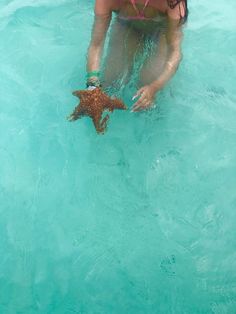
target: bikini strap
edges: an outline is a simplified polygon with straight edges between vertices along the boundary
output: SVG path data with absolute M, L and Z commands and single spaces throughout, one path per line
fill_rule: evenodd
M 130 0 L 132 5 L 136 12 L 138 16 L 140 15 L 140 11 L 138 9 L 136 5 L 136 1 L 134 0 Z
M 144 7 L 143 7 L 142 11 L 138 10 L 137 6 L 136 5 L 136 1 L 134 0 L 130 0 L 133 6 L 139 17 L 143 17 L 144 16 L 144 12 L 146 8 L 150 1 L 151 0 L 146 0 L 145 3 Z
M 145 10 L 150 1 L 151 0 L 146 0 L 143 10 Z

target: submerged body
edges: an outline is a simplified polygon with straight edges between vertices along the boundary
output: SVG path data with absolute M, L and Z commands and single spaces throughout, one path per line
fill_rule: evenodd
M 108 29 L 111 25 L 111 33 L 108 50 L 102 79 L 104 87 L 112 86 L 118 81 L 125 83 L 128 81 L 133 69 L 135 56 L 143 54 L 147 46 L 147 42 L 152 43 L 149 53 L 141 68 L 137 86 L 141 87 L 135 96 L 141 96 L 132 109 L 135 111 L 145 109 L 151 106 L 158 91 L 162 89 L 176 71 L 181 59 L 182 26 L 187 17 L 187 0 L 154 0 L 136 1 L 132 0 L 128 1 L 122 0 L 97 0 L 95 4 L 95 18 L 91 41 L 88 53 L 87 72 L 98 71 L 100 66 L 104 43 Z M 116 15 L 115 21 L 111 24 L 112 12 Z M 90 78 L 90 82 L 99 78 L 95 76 Z

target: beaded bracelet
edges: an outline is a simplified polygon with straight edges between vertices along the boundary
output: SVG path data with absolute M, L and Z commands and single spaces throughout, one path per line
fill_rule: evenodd
M 93 87 L 100 87 L 98 88 L 102 87 L 101 83 L 99 79 L 98 79 L 94 81 L 88 81 L 90 80 L 87 81 L 86 86 L 87 88 L 92 86 Z

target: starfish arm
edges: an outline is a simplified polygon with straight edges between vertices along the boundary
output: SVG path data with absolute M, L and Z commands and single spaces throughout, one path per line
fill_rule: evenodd
M 99 133 L 103 133 L 104 131 L 104 127 L 103 129 L 101 122 L 100 122 L 102 114 L 103 113 L 98 113 L 94 115 L 93 114 L 92 118 L 95 128 L 98 134 Z
M 74 121 L 78 119 L 82 116 L 83 116 L 82 108 L 79 104 L 74 110 L 73 112 L 68 118 L 69 121 Z
M 126 106 L 121 100 L 117 99 L 111 99 L 111 105 L 114 111 L 114 109 L 126 110 L 127 108 Z
M 117 109 L 120 110 L 126 110 L 127 108 L 125 104 L 120 100 L 116 98 L 108 97 L 107 96 L 105 103 L 105 107 L 111 112 L 112 112 Z
M 92 91 L 84 90 L 77 90 L 71 93 L 73 94 L 73 95 L 79 98 L 83 98 L 88 96 L 91 92 Z
M 103 129 L 103 133 L 105 131 L 107 127 L 107 123 L 109 119 L 109 115 L 107 114 L 103 119 L 100 124 L 102 129 Z

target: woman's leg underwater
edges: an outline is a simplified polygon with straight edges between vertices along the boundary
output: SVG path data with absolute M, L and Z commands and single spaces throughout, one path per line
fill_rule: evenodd
M 141 87 L 149 84 L 156 80 L 160 74 L 165 64 L 167 57 L 168 51 L 168 47 L 165 34 L 160 34 L 159 37 L 157 44 L 154 43 L 154 48 L 153 46 L 152 52 L 150 56 L 147 56 L 147 58 L 140 72 L 139 88 L 140 87 Z
M 120 84 L 126 83 L 133 66 L 135 55 L 139 49 L 141 40 L 140 34 L 129 26 L 128 23 L 124 23 L 117 21 L 115 21 L 111 31 L 110 38 L 108 45 L 108 50 L 107 55 L 104 62 L 104 70 L 103 85 L 105 88 L 111 86 L 115 87 Z

